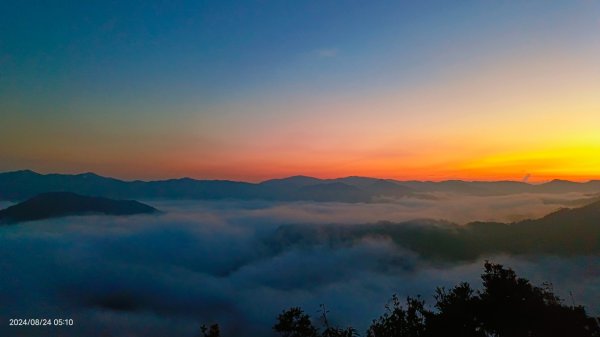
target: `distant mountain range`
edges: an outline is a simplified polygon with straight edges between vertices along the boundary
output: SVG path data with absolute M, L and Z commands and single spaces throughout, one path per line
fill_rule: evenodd
M 578 208 L 560 210 L 538 219 L 509 223 L 485 222 L 474 222 L 463 226 L 443 221 L 427 220 L 417 220 L 400 223 L 383 222 L 360 225 L 281 225 L 273 235 L 265 240 L 265 246 L 276 252 L 294 247 L 321 246 L 350 246 L 369 238 L 376 240 L 390 240 L 397 245 L 414 252 L 425 259 L 437 261 L 462 260 L 472 260 L 482 256 L 488 256 L 496 254 L 526 255 L 534 255 L 538 254 L 563 256 L 600 254 L 600 201 Z
M 73 174 L 41 174 L 28 170 L 0 173 L 0 200 L 21 201 L 41 193 L 56 191 L 68 192 L 119 199 L 259 199 L 279 201 L 300 201 L 372 202 L 393 198 L 411 197 L 420 198 L 434 198 L 432 192 L 447 192 L 474 195 L 503 195 L 519 193 L 558 193 L 577 192 L 596 193 L 600 192 L 600 181 L 596 180 L 584 183 L 556 180 L 538 185 L 512 181 L 476 182 L 453 180 L 437 182 L 425 181 L 402 181 L 362 177 L 349 177 L 333 179 L 322 179 L 300 176 L 269 180 L 259 183 L 253 183 L 223 180 L 198 180 L 187 178 L 152 181 L 126 181 L 100 176 L 93 173 Z
M 111 215 L 127 215 L 157 213 L 157 209 L 139 202 L 131 200 L 114 200 L 105 198 L 84 196 L 68 192 L 53 192 L 41 194 L 18 204 L 9 207 L 0 211 L 0 224 L 7 224 L 67 216 L 96 214 Z

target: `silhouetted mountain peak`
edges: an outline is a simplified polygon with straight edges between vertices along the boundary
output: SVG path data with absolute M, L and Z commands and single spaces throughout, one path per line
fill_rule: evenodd
M 3 173 L 7 175 L 18 176 L 38 176 L 42 175 L 34 171 L 28 169 L 24 169 L 24 170 L 11 171 L 9 172 Z
M 76 174 L 75 176 L 83 178 L 106 178 L 92 172 L 84 172 L 86 173 Z
M 0 211 L 0 223 L 12 223 L 37 220 L 67 216 L 95 214 L 114 215 L 128 215 L 152 213 L 158 212 L 155 208 L 133 200 L 115 200 L 106 198 L 85 196 L 68 192 L 51 192 L 47 193 L 43 193 L 18 204 L 9 207 Z
M 291 176 L 283 179 L 290 180 L 297 180 L 299 179 L 304 180 L 308 179 L 309 180 L 321 180 L 319 179 L 314 177 L 303 175 L 293 175 L 295 176 Z
M 322 180 L 317 178 L 301 175 L 295 175 L 297 176 L 292 176 L 284 178 L 274 179 L 263 181 L 260 185 L 286 185 L 298 187 L 300 186 L 304 186 L 312 184 L 316 184 L 322 182 Z
M 544 184 L 577 184 L 578 184 L 577 182 L 569 181 L 570 180 L 558 179 L 554 179 Z
M 166 180 L 164 181 L 169 181 L 186 182 L 197 182 L 198 180 L 188 177 L 183 177 L 179 178 Z

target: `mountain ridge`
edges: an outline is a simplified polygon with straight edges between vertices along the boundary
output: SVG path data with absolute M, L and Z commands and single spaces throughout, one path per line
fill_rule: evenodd
M 149 181 L 139 180 L 128 181 L 99 175 L 92 172 L 76 174 L 60 174 L 56 173 L 42 174 L 29 170 L 21 170 L 0 173 L 0 200 L 20 201 L 44 192 L 59 191 L 124 199 L 259 199 L 279 201 L 295 201 L 372 202 L 380 198 L 428 197 L 427 194 L 439 192 L 482 196 L 524 193 L 562 193 L 575 192 L 596 193 L 600 192 L 600 180 L 593 180 L 583 183 L 558 180 L 536 185 L 517 181 L 465 181 L 461 180 L 429 181 L 409 181 L 353 176 L 329 179 L 323 179 L 306 176 L 295 176 L 267 180 L 257 183 L 221 179 L 201 180 L 187 177 Z M 346 184 L 344 188 L 336 183 Z
M 536 219 L 530 219 L 510 223 L 477 221 L 462 225 L 442 220 L 425 219 L 400 222 L 381 221 L 374 223 L 351 225 L 323 224 L 311 225 L 293 224 L 281 225 L 271 237 L 265 239 L 264 245 L 276 252 L 290 247 L 331 246 L 350 246 L 368 239 L 390 241 L 403 249 L 407 249 L 428 260 L 441 262 L 456 261 L 472 261 L 483 256 L 499 254 L 524 255 L 554 255 L 561 256 L 594 255 L 600 254 L 600 200 L 582 207 L 561 209 Z

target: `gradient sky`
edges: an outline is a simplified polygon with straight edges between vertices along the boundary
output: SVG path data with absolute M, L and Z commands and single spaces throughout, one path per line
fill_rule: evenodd
M 459 1 L 218 1 L 169 1 L 50 1 L 5 1 L 0 4 L 0 171 L 30 168 L 42 172 L 92 172 L 128 179 L 152 179 L 172 177 L 219 178 L 253 181 L 298 174 L 326 177 L 354 175 L 426 180 L 462 179 L 475 180 L 520 180 L 528 174 L 531 182 L 559 178 L 579 180 L 600 179 L 600 1 Z

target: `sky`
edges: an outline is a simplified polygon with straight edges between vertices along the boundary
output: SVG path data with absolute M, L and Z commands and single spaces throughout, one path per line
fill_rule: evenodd
M 523 180 L 538 182 L 557 178 L 583 181 L 600 177 L 600 1 L 327 1 L 223 1 L 52 1 L 5 1 L 0 4 L 0 171 L 31 169 L 40 172 L 76 173 L 89 171 L 125 179 L 159 179 L 186 176 L 203 179 L 229 179 L 254 181 L 300 174 L 325 178 L 355 175 L 413 180 Z

